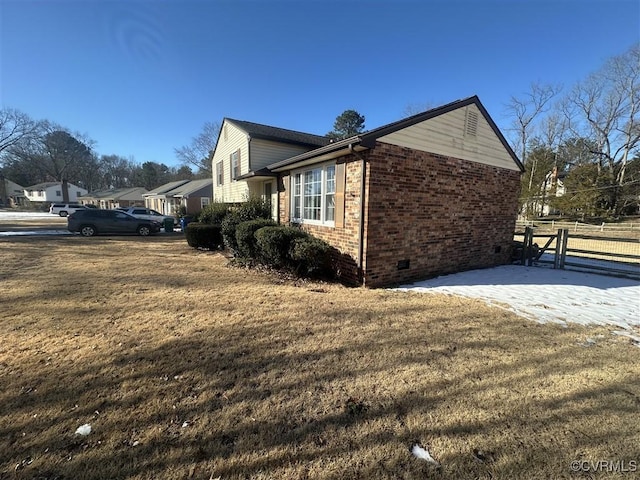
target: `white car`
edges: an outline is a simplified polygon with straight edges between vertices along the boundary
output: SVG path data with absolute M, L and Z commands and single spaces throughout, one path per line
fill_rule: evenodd
M 78 210 L 83 210 L 87 208 L 84 205 L 76 203 L 53 203 L 50 205 L 49 212 L 51 214 L 56 214 L 62 217 L 66 217 L 70 214 L 74 213 Z
M 122 211 L 123 211 L 137 218 L 151 220 L 164 224 L 165 219 L 171 219 L 175 225 L 176 219 L 172 216 L 164 215 L 154 210 L 143 207 L 121 207 L 116 209 Z

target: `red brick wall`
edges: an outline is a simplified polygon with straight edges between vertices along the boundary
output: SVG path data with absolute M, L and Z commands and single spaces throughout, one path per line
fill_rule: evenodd
M 338 162 L 346 162 L 345 211 L 344 228 L 305 225 L 305 229 L 334 246 L 343 254 L 336 257 L 341 269 L 341 278 L 349 282 L 359 282 L 371 287 L 403 283 L 447 273 L 508 263 L 517 213 L 517 201 L 520 183 L 520 173 L 478 163 L 416 151 L 387 144 L 377 143 L 374 149 L 340 158 Z M 362 158 L 366 159 L 366 178 L 364 236 L 364 273 L 357 269 L 362 166 Z M 289 220 L 284 187 L 289 188 L 288 177 L 280 185 L 280 221 L 286 224 Z M 409 260 L 409 269 L 398 270 L 398 261 Z
M 365 286 L 378 286 L 401 283 L 448 273 L 508 263 L 517 213 L 517 201 L 520 185 L 520 172 L 379 143 L 368 154 L 370 172 L 369 183 L 368 238 L 366 247 Z M 409 269 L 398 270 L 400 260 L 409 260 Z

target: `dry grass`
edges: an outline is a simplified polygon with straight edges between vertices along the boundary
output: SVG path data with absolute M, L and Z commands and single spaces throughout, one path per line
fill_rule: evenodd
M 221 255 L 190 250 L 180 236 L 147 238 L 20 237 L 0 240 L 0 386 L 0 479 L 250 479 L 578 478 L 570 469 L 572 459 L 637 461 L 640 442 L 640 349 L 603 330 L 535 324 L 472 299 L 357 289 L 317 283 L 283 281 L 262 273 L 229 268 Z M 442 466 L 436 467 L 410 456 L 409 448 L 415 440 L 426 446 Z M 482 463 L 473 457 L 474 448 L 493 453 L 493 459 Z M 88 422 L 94 430 L 88 437 L 74 436 L 75 429 Z M 582 347 L 585 338 L 605 334 L 594 347 Z

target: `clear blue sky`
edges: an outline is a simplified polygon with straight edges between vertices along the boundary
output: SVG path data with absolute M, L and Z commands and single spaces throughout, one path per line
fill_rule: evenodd
M 640 39 L 640 0 L 434 0 L 253 1 L 157 0 L 0 0 L 0 106 L 17 108 L 37 119 L 47 119 L 94 138 L 97 153 L 132 156 L 136 162 L 154 161 L 176 166 L 174 148 L 188 144 L 207 121 L 219 122 L 228 117 L 320 134 L 331 131 L 336 115 L 353 108 L 365 116 L 367 130 L 401 118 L 409 104 L 437 105 L 477 94 L 500 127 L 508 126 L 503 107 L 511 96 L 526 91 L 531 82 L 560 83 L 568 87 L 602 65 L 607 58 L 622 53 Z

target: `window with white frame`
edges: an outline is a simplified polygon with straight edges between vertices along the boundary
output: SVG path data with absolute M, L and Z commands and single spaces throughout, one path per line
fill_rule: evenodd
M 56 195 L 57 197 L 61 197 L 62 195 L 60 190 L 56 190 L 55 196 Z
M 208 197 L 201 197 L 201 208 L 203 208 L 210 204 L 210 198 Z
M 239 150 L 234 152 L 233 152 L 230 157 L 231 157 L 231 177 L 232 179 L 236 179 L 240 175 L 239 154 Z
M 216 164 L 216 173 L 217 183 L 215 183 L 219 186 L 223 185 L 223 165 L 222 161 L 221 161 Z
M 291 175 L 291 220 L 315 224 L 324 224 L 333 225 L 335 220 L 335 165 L 331 164 L 295 172 Z

